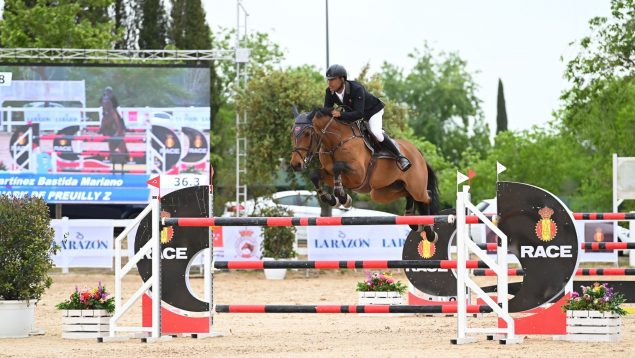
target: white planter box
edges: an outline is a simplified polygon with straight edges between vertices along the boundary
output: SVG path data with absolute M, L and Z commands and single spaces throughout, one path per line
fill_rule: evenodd
M 621 318 L 619 315 L 610 312 L 588 311 L 567 311 L 567 335 L 562 339 L 570 341 L 614 342 L 620 340 Z
M 358 292 L 358 305 L 403 305 L 403 298 L 398 292 L 394 291 L 387 291 L 383 292 Z
M 25 301 L 0 300 L 0 328 L 0 338 L 21 338 L 28 337 L 31 330 L 34 317 L 35 300 L 28 303 Z
M 112 315 L 105 310 L 62 310 L 62 338 L 71 339 L 91 339 L 101 337 L 105 337 L 109 335 L 109 322 Z
M 286 275 L 287 269 L 263 269 L 266 279 L 271 280 L 284 280 L 284 279 Z M 276 261 L 272 258 L 263 258 L 263 261 Z

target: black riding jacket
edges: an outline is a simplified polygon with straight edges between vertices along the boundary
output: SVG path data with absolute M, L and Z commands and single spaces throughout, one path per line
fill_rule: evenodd
M 351 122 L 361 119 L 367 120 L 384 108 L 383 102 L 365 90 L 365 88 L 358 82 L 346 80 L 343 98 L 343 104 L 335 92 L 331 92 L 329 88 L 326 89 L 324 107 L 331 108 L 336 104 L 346 107 L 346 111 L 341 113 L 340 120 Z

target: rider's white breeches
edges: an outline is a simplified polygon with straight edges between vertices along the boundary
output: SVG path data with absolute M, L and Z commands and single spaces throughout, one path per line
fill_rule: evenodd
M 372 116 L 369 120 L 369 124 L 370 130 L 373 135 L 379 142 L 383 142 L 384 138 L 383 132 L 382 129 L 382 120 L 384 112 L 384 109 L 381 109 L 381 110 Z

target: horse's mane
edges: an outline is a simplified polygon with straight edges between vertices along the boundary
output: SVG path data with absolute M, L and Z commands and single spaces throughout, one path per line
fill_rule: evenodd
M 322 117 L 326 116 L 330 117 L 331 116 L 332 108 L 324 107 L 315 107 L 311 112 L 310 111 L 309 118 L 313 119 L 316 114 L 322 116 Z

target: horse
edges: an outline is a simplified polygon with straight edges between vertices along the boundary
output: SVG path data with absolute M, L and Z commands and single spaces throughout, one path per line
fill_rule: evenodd
M 124 173 L 124 165 L 128 158 L 128 150 L 123 138 L 125 135 L 125 126 L 121 118 L 114 107 L 112 100 L 107 94 L 101 97 L 101 105 L 103 110 L 103 114 L 99 132 L 104 135 L 110 137 L 121 137 L 119 138 L 108 138 L 109 155 L 112 165 L 112 172 L 115 173 L 115 164 L 117 163 L 121 164 L 121 173 Z
M 439 195 L 436 175 L 423 156 L 413 144 L 405 140 L 396 140 L 402 152 L 412 162 L 412 167 L 404 173 L 398 167 L 394 157 L 384 152 L 375 153 L 372 146 L 366 142 L 362 133 L 361 121 L 350 123 L 338 120 L 331 116 L 331 109 L 321 108 L 300 114 L 294 109 L 295 122 L 290 133 L 293 147 L 290 164 L 295 171 L 300 171 L 306 168 L 317 153 L 322 167 L 310 173 L 310 178 L 321 200 L 336 208 L 341 204 L 345 207 L 351 207 L 352 198 L 345 192 L 344 188 L 360 193 L 369 193 L 374 202 L 385 204 L 390 203 L 402 197 L 406 198 L 405 215 L 413 215 L 418 211 L 419 215 L 436 215 L 439 209 Z M 414 230 L 423 231 L 427 240 L 436 241 L 436 235 L 430 226 L 410 226 Z M 322 187 L 325 183 L 334 189 L 332 194 L 325 191 Z

